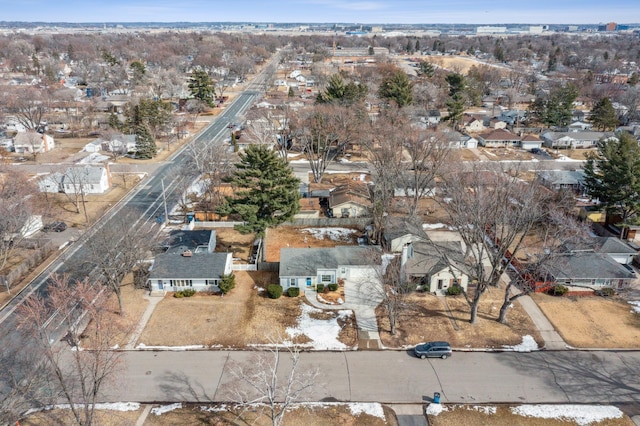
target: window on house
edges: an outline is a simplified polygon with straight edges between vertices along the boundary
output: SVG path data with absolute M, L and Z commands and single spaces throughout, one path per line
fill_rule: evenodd
M 330 275 L 321 275 L 321 282 L 325 283 L 326 282 L 331 282 L 332 280 L 332 276 Z
M 296 278 L 291 278 L 290 281 L 289 285 L 292 286 L 297 286 L 296 282 Z
M 439 279 L 437 283 L 437 289 L 441 290 L 442 289 L 443 289 L 444 284 L 444 280 L 440 279 Z

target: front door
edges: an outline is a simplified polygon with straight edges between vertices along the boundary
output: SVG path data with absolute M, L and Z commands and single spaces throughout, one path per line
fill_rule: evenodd
M 158 280 L 158 288 L 159 290 L 163 290 L 163 282 L 162 280 Z
M 306 285 L 307 287 L 311 287 L 312 283 L 312 281 L 311 277 L 307 277 L 306 280 Z

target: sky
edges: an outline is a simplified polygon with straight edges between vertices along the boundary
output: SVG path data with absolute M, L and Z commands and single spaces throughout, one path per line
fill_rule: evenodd
M 0 0 L 0 21 L 83 22 L 101 23 L 108 22 L 239 22 L 315 23 L 337 22 L 371 24 L 376 23 L 434 24 L 439 23 L 495 24 L 506 23 L 559 24 L 596 24 L 605 22 L 640 23 L 640 0 L 424 0 L 180 0 Z

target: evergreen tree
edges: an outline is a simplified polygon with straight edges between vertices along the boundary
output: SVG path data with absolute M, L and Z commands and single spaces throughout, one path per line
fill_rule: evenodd
M 639 222 L 637 216 L 640 211 L 640 147 L 637 141 L 630 135 L 626 133 L 619 133 L 617 137 L 599 141 L 596 153 L 590 153 L 584 168 L 585 178 L 584 184 L 587 192 L 591 197 L 599 199 L 608 213 L 617 213 L 624 224 L 635 224 Z
M 425 61 L 422 61 L 418 62 L 417 74 L 421 76 L 424 76 L 428 78 L 432 78 L 434 75 L 435 71 L 435 67 L 429 62 Z
M 367 86 L 352 81 L 346 82 L 345 81 L 341 74 L 334 74 L 329 77 L 326 89 L 318 94 L 316 100 L 317 103 L 332 103 L 342 105 L 352 105 L 365 99 L 368 90 Z
M 395 102 L 399 108 L 413 104 L 413 85 L 406 73 L 399 69 L 398 69 L 384 77 L 380 86 L 378 93 L 380 98 Z
M 206 71 L 199 69 L 193 70 L 193 73 L 189 80 L 188 86 L 192 96 L 195 98 L 200 100 L 212 108 L 215 104 L 215 89 L 213 81 Z
M 547 98 L 537 97 L 533 104 L 529 107 L 529 114 L 530 120 L 541 122 L 548 126 L 564 127 L 571 123 L 573 104 L 578 94 L 576 87 L 568 83 L 568 85 L 553 90 Z
M 601 130 L 613 130 L 618 126 L 619 122 L 616 112 L 609 98 L 603 96 L 594 106 L 591 112 L 591 116 L 590 120 L 594 125 L 595 128 Z
M 262 236 L 268 227 L 275 226 L 292 218 L 299 210 L 299 187 L 300 181 L 294 176 L 293 171 L 285 160 L 274 151 L 263 145 L 250 145 L 245 151 L 239 154 L 240 160 L 236 165 L 236 170 L 233 175 L 225 180 L 237 188 L 235 196 L 227 197 L 226 204 L 219 212 L 223 214 L 238 214 L 247 223 L 236 228 L 242 232 L 255 232 Z
M 147 126 L 143 124 L 140 124 L 135 127 L 136 153 L 136 157 L 142 159 L 150 159 L 154 157 L 157 153 L 157 147 L 153 138 Z
M 417 39 L 415 45 L 415 50 L 416 52 L 420 52 L 421 51 L 419 39 Z
M 224 274 L 219 282 L 218 286 L 220 290 L 223 295 L 226 294 L 234 288 L 236 283 L 235 280 L 235 275 L 232 273 L 228 274 Z
M 409 40 L 408 38 L 406 48 L 407 53 L 413 53 L 414 50 L 413 45 L 410 38 Z
M 450 98 L 447 103 L 448 116 L 443 120 L 451 122 L 452 127 L 455 127 L 463 115 L 465 104 L 464 92 L 466 88 L 466 80 L 464 76 L 458 73 L 453 73 L 446 76 L 445 79 L 449 87 L 449 94 Z

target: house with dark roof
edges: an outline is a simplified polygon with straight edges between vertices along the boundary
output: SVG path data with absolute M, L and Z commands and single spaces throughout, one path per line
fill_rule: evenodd
M 559 285 L 583 287 L 595 290 L 606 288 L 623 289 L 629 286 L 636 277 L 634 273 L 605 253 L 582 251 L 575 251 L 560 255 L 551 259 L 544 267 L 547 276 L 545 280 L 554 282 Z
M 449 287 L 459 286 L 466 292 L 469 280 L 469 275 L 464 260 L 461 241 L 416 241 L 405 246 L 402 254 L 401 271 L 407 281 L 415 282 L 431 293 L 444 295 Z
M 371 246 L 338 246 L 331 248 L 282 248 L 280 252 L 280 261 L 279 274 L 280 284 L 286 292 L 289 287 L 310 288 L 315 288 L 316 284 L 325 284 L 338 283 L 339 279 L 357 282 L 374 279 L 379 275 L 375 268 L 381 266 L 381 257 L 379 248 Z
M 218 284 L 224 275 L 232 273 L 232 253 L 214 253 L 185 250 L 181 253 L 169 252 L 157 255 L 151 268 L 148 281 L 151 291 L 178 291 L 188 289 L 199 291 L 220 292 Z
M 614 237 L 595 237 L 584 247 L 580 247 L 573 245 L 567 245 L 566 247 L 567 251 L 572 253 L 585 252 L 593 252 L 607 254 L 615 261 L 623 265 L 630 265 L 633 261 L 634 256 L 638 254 L 638 250 L 631 247 L 624 241 Z
M 547 170 L 536 172 L 536 177 L 545 187 L 556 190 L 568 189 L 577 193 L 582 193 L 584 189 L 584 182 L 585 176 L 583 170 Z
M 364 217 L 369 216 L 370 212 L 371 202 L 366 192 L 367 188 L 366 185 L 345 185 L 331 190 L 328 199 L 329 208 L 333 217 Z
M 226 274 L 232 273 L 232 253 L 222 252 L 218 253 L 214 252 L 216 244 L 216 232 L 211 230 L 179 230 L 172 232 L 162 244 L 163 253 L 156 256 L 151 269 L 148 283 L 151 291 L 178 291 L 188 288 L 198 291 L 206 291 L 219 292 L 218 281 Z
M 536 136 L 531 134 L 528 134 L 521 137 L 520 142 L 520 148 L 530 151 L 534 149 L 541 149 L 543 141 Z

